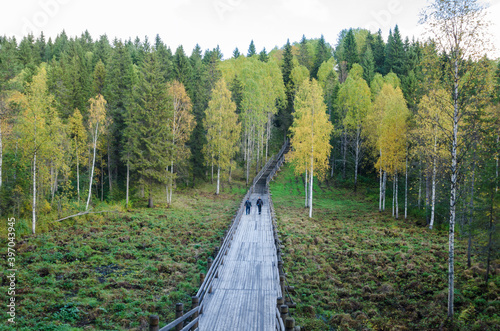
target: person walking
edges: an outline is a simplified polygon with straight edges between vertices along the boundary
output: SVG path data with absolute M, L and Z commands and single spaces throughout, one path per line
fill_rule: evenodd
M 261 210 L 263 205 L 263 200 L 259 197 L 257 201 L 256 200 L 256 204 L 258 207 L 258 211 L 259 215 L 261 214 Z
M 252 205 L 248 197 L 247 199 L 244 205 L 245 205 L 246 209 L 246 215 L 250 214 L 250 210 Z

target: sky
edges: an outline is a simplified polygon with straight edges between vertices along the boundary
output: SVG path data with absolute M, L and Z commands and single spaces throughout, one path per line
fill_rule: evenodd
M 339 33 L 342 29 L 355 28 L 366 28 L 374 32 L 381 28 L 385 41 L 389 32 L 397 23 L 403 37 L 423 39 L 424 27 L 418 23 L 420 11 L 426 6 L 428 0 L 273 0 L 125 0 L 118 1 L 100 0 L 24 0 L 20 1 L 0 0 L 0 35 L 15 36 L 19 39 L 31 32 L 38 37 L 42 30 L 46 37 L 54 38 L 64 29 L 69 36 L 79 36 L 87 29 L 94 39 L 105 33 L 109 39 L 134 39 L 138 36 L 143 40 L 146 35 L 152 43 L 157 33 L 173 52 L 180 44 L 189 56 L 196 43 L 204 50 L 219 46 L 225 58 L 230 58 L 236 46 L 245 55 L 252 39 L 259 53 L 264 47 L 269 51 L 276 46 L 282 47 L 289 38 L 291 43 L 300 41 L 303 34 L 308 38 L 318 38 L 322 35 L 332 46 L 336 45 Z M 490 57 L 500 58 L 500 26 L 494 23 L 491 28 L 492 42 L 498 49 L 490 53 Z M 500 23 L 500 0 L 489 0 L 490 21 Z

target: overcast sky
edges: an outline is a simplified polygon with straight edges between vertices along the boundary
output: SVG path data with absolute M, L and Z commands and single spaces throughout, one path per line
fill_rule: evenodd
M 78 36 L 87 29 L 95 40 L 102 34 L 107 34 L 110 40 L 115 38 L 124 39 L 148 36 L 152 42 L 157 33 L 174 52 L 178 45 L 183 45 L 188 56 L 197 42 L 203 50 L 220 46 L 225 58 L 230 58 L 234 48 L 238 47 L 241 53 L 247 53 L 249 43 L 253 39 L 258 52 L 264 47 L 269 51 L 275 46 L 281 47 L 289 37 L 291 42 L 299 41 L 303 34 L 308 38 L 318 38 L 323 34 L 327 42 L 335 46 L 340 30 L 347 28 L 367 28 L 374 32 L 381 28 L 385 40 L 389 30 L 398 24 L 403 36 L 420 38 L 424 28 L 418 24 L 419 13 L 426 4 L 426 0 L 349 0 L 345 1 L 325 0 L 127 0 L 116 1 L 95 0 L 0 0 L 0 34 L 20 38 L 30 32 L 38 36 L 42 30 L 46 36 L 53 38 L 64 29 L 69 36 Z M 490 0 L 491 21 L 500 23 L 500 0 Z M 493 43 L 498 47 L 493 56 L 500 57 L 500 25 L 493 25 L 491 29 L 493 36 Z

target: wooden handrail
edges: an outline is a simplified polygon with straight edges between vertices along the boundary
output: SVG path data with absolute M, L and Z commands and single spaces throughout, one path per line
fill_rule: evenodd
M 197 312 L 200 314 L 203 312 L 203 300 L 206 294 L 211 292 L 212 285 L 218 274 L 219 268 L 223 263 L 223 259 L 227 250 L 229 249 L 230 242 L 240 222 L 244 209 L 244 204 L 247 199 L 254 190 L 255 185 L 261 178 L 273 161 L 278 161 L 271 172 L 266 179 L 266 187 L 268 187 L 270 179 L 277 171 L 284 161 L 283 153 L 288 146 L 289 141 L 287 140 L 278 153 L 270 158 L 254 179 L 251 187 L 242 200 L 239 208 L 229 228 L 217 254 L 208 270 L 202 283 L 196 295 L 199 301 L 198 306 L 194 308 L 189 312 L 173 321 L 167 325 L 160 329 L 160 331 L 166 331 L 176 327 Z M 273 230 L 276 229 L 276 220 L 273 203 L 268 192 L 268 197 L 271 213 L 271 217 L 273 224 Z M 199 322 L 199 315 L 188 324 L 181 329 L 184 331 L 188 331 Z M 285 330 L 284 326 L 284 322 L 280 316 L 278 310 L 277 322 L 278 330 Z

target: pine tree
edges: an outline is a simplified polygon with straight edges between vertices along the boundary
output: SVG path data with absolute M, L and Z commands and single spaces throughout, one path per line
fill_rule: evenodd
M 247 57 L 251 57 L 257 54 L 256 52 L 256 48 L 254 44 L 254 42 L 255 41 L 251 40 L 251 43 L 250 43 L 247 55 Z
M 343 61 L 345 61 L 347 65 L 347 70 L 350 71 L 353 65 L 360 62 L 359 60 L 358 47 L 354 36 L 354 32 L 353 29 L 349 29 L 344 39 L 343 40 Z
M 87 135 L 86 130 L 83 124 L 83 118 L 79 110 L 75 109 L 74 113 L 70 116 L 69 121 L 69 130 L 71 142 L 72 152 L 75 156 L 74 161 L 75 159 L 77 182 L 77 195 L 78 203 L 80 200 L 80 165 L 86 164 L 87 150 Z
M 317 79 L 317 74 L 320 67 L 322 63 L 329 60 L 329 59 L 332 55 L 330 46 L 326 43 L 323 35 L 322 34 L 316 46 L 315 59 L 313 68 L 311 72 L 311 77 Z
M 259 60 L 262 62 L 268 62 L 269 58 L 268 54 L 267 53 L 265 48 L 263 48 L 263 49 L 259 54 Z
M 129 127 L 131 144 L 129 161 L 132 169 L 137 171 L 141 178 L 141 184 L 147 186 L 149 198 L 148 207 L 153 208 L 153 186 L 157 184 L 167 184 L 166 168 L 170 165 L 172 145 L 172 128 L 167 124 L 172 121 L 173 115 L 172 102 L 168 95 L 159 61 L 155 53 L 148 53 L 143 61 L 138 89 L 138 102 L 137 107 L 132 114 Z
M 368 45 L 364 54 L 362 59 L 361 64 L 363 68 L 363 77 L 368 84 L 370 84 L 375 74 L 375 62 L 371 48 L 372 47 Z
M 233 52 L 233 58 L 236 59 L 241 55 L 237 47 L 236 47 Z
M 281 66 L 283 81 L 285 88 L 286 100 L 286 104 L 280 107 L 278 117 L 279 121 L 279 125 L 285 136 L 292 122 L 292 114 L 294 111 L 294 85 L 291 76 L 292 71 L 294 66 L 293 61 L 292 47 L 288 39 L 284 47 L 283 58 Z

